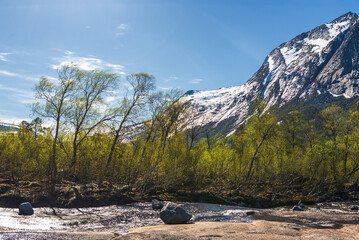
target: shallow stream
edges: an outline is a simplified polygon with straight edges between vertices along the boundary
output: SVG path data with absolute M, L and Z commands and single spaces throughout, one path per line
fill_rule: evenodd
M 31 216 L 24 216 L 18 215 L 18 209 L 10 208 L 0 208 L 0 239 L 31 239 L 32 235 L 38 235 L 49 233 L 79 232 L 84 233 L 99 233 L 104 232 L 118 235 L 125 234 L 132 228 L 162 224 L 162 222 L 159 217 L 159 211 L 152 210 L 151 203 L 136 203 L 119 206 L 114 206 L 83 208 L 34 208 L 35 213 Z M 190 203 L 182 203 L 181 205 L 193 216 L 192 221 L 231 221 L 235 222 L 248 221 L 252 220 L 247 218 L 245 212 L 248 209 L 234 206 L 226 206 L 210 204 Z
M 0 239 L 110 239 L 111 236 L 126 234 L 132 228 L 162 224 L 162 222 L 159 217 L 159 211 L 152 210 L 151 203 L 137 203 L 120 206 L 113 206 L 86 208 L 35 208 L 35 214 L 31 216 L 22 216 L 18 215 L 18 209 L 8 208 L 0 208 Z M 350 209 L 353 205 L 359 205 L 359 202 L 334 202 L 330 203 L 322 203 L 305 207 L 305 211 L 301 212 L 292 211 L 290 207 L 286 207 L 269 209 L 255 209 L 255 216 L 247 216 L 246 212 L 253 209 L 241 207 L 199 203 L 184 203 L 180 204 L 193 216 L 192 221 L 214 221 L 237 222 L 251 222 L 257 219 L 261 219 L 271 221 L 278 221 L 295 223 L 303 227 L 326 228 L 340 228 L 341 224 L 352 223 L 359 223 L 359 213 Z

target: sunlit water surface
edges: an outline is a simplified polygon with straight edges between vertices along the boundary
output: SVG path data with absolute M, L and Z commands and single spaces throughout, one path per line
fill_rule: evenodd
M 63 236 L 55 237 L 55 235 L 49 236 L 45 234 L 66 233 L 110 233 L 118 235 L 127 233 L 130 229 L 138 227 L 156 225 L 164 223 L 159 219 L 159 211 L 152 210 L 151 203 L 136 203 L 120 206 L 93 207 L 91 208 L 35 208 L 35 213 L 31 216 L 22 216 L 18 215 L 18 209 L 4 208 L 0 208 L 0 239 L 60 239 L 65 237 Z M 310 206 L 306 206 L 304 212 L 297 212 L 291 211 L 291 206 L 271 209 L 255 209 L 256 213 L 254 216 L 247 216 L 246 212 L 253 209 L 235 206 L 226 206 L 213 204 L 195 203 L 181 203 L 187 212 L 193 215 L 192 221 L 214 221 L 237 222 L 251 222 L 257 219 L 261 219 L 288 222 L 293 222 L 312 227 L 331 226 L 336 224 L 355 223 L 359 223 L 359 213 L 350 209 L 353 205 L 359 205 L 359 202 L 334 202 L 330 203 L 321 203 Z M 106 239 L 106 236 L 98 236 L 90 239 Z M 76 238 L 71 235 L 68 239 L 80 239 L 84 236 Z
M 119 234 L 125 234 L 131 229 L 136 227 L 157 225 L 163 223 L 159 217 L 159 211 L 153 210 L 150 203 L 137 203 L 120 206 L 114 206 L 83 208 L 34 208 L 35 213 L 31 216 L 24 216 L 18 215 L 18 209 L 6 208 L 0 208 L 0 239 L 16 239 L 9 237 L 13 233 L 19 235 L 18 232 L 42 232 L 85 232 L 89 233 L 94 232 L 109 232 Z M 189 203 L 184 203 L 180 204 L 193 216 L 192 221 L 220 221 L 243 222 L 253 221 L 245 215 L 247 209 L 234 206 L 226 206 L 211 204 Z

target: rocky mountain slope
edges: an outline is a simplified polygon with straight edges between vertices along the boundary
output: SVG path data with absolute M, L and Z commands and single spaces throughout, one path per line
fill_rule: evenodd
M 316 104 L 322 104 L 332 98 L 347 100 L 359 96 L 359 20 L 357 14 L 349 12 L 328 23 L 320 26 L 310 31 L 301 34 L 291 40 L 280 45 L 271 51 L 258 71 L 242 86 L 225 88 L 211 91 L 188 91 L 183 98 L 192 102 L 197 112 L 193 120 L 193 125 L 199 125 L 214 128 L 222 128 L 226 126 L 225 132 L 230 133 L 234 131 L 236 127 L 247 118 L 251 106 L 258 97 L 262 97 L 268 103 L 268 107 L 274 106 L 283 107 L 289 104 L 298 104 L 302 102 L 313 102 L 314 98 Z

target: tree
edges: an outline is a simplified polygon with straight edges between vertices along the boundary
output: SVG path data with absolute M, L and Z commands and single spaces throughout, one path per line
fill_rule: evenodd
M 92 70 L 94 71 L 82 71 L 75 67 L 74 68 L 77 77 L 76 86 L 72 95 L 71 96 L 71 108 L 66 112 L 65 116 L 66 120 L 70 123 L 73 129 L 72 148 L 71 161 L 68 170 L 71 170 L 77 162 L 78 149 L 81 144 L 90 134 L 98 126 L 106 121 L 111 120 L 115 115 L 109 111 L 103 99 L 104 96 L 115 89 L 118 85 L 119 75 L 112 73 L 108 73 L 104 71 Z
M 50 185 L 51 194 L 54 190 L 54 187 L 57 180 L 57 146 L 59 138 L 60 129 L 64 116 L 71 110 L 71 104 L 70 97 L 74 90 L 79 77 L 77 69 L 71 66 L 65 66 L 58 70 L 58 81 L 53 81 L 45 77 L 42 77 L 39 83 L 35 85 L 35 97 L 41 101 L 34 104 L 32 109 L 33 113 L 42 117 L 52 119 L 55 123 L 54 136 L 52 142 L 52 153 L 49 159 Z
M 184 129 L 186 120 L 184 112 L 190 104 L 186 102 L 184 103 L 179 100 L 182 94 L 178 89 L 173 89 L 166 93 L 161 92 L 156 95 L 152 100 L 153 106 L 152 105 L 153 112 L 152 114 L 154 118 L 153 123 L 157 128 L 161 144 L 162 153 L 166 146 L 167 140 L 170 135 L 177 132 L 181 126 Z
M 151 165 L 151 170 L 154 174 L 156 179 L 160 176 L 158 175 L 160 166 L 163 160 L 163 156 L 167 145 L 167 141 L 170 136 L 174 136 L 179 130 L 180 127 L 183 131 L 186 121 L 183 114 L 187 106 L 187 103 L 182 103 L 179 99 L 183 94 L 177 89 L 173 89 L 168 92 L 162 92 L 162 91 L 152 94 L 149 99 L 149 104 L 150 120 L 143 124 L 144 130 L 143 134 L 144 146 L 142 149 L 141 157 L 147 160 L 145 165 Z
M 37 140 L 37 138 L 39 134 L 40 133 L 44 133 L 42 132 L 46 131 L 46 127 L 43 127 L 42 124 L 43 123 L 41 118 L 37 117 L 31 121 L 31 124 L 32 130 L 34 133 L 34 140 Z
M 39 134 L 39 133 L 43 133 L 46 129 L 45 127 L 42 127 L 42 119 L 38 117 L 37 117 L 30 122 L 32 123 L 30 123 L 26 121 L 22 121 L 20 125 L 20 130 L 19 128 L 20 133 L 25 131 L 25 132 L 29 133 L 29 132 L 33 133 L 34 139 L 36 141 Z
M 269 141 L 270 138 L 274 136 L 277 122 L 272 113 L 268 112 L 265 112 L 266 104 L 260 99 L 256 101 L 254 106 L 255 110 L 254 114 L 250 117 L 248 124 L 248 128 L 246 134 L 249 140 L 253 144 L 254 151 L 251 157 L 250 164 L 245 180 L 245 182 L 249 180 L 252 174 L 253 168 L 259 154 L 265 142 Z
M 204 121 L 200 121 L 204 119 L 196 119 L 196 115 L 198 114 L 196 110 L 193 106 L 190 106 L 188 110 L 187 109 L 185 118 L 187 119 L 186 133 L 186 137 L 187 147 L 188 151 L 192 150 L 193 146 L 194 147 L 196 139 L 199 137 L 203 130 L 202 129 L 202 128 Z
M 343 161 L 343 182 L 348 181 L 350 177 L 354 175 L 359 169 L 359 164 L 357 154 L 358 150 L 358 146 L 357 142 L 359 130 L 358 128 L 359 124 L 359 111 L 355 110 L 356 109 L 351 109 L 347 117 L 343 122 L 342 133 L 342 149 L 343 153 L 341 157 Z M 359 182 L 359 177 L 356 181 L 356 183 Z
M 304 142 L 303 141 L 302 133 L 304 128 L 303 116 L 300 112 L 296 111 L 293 111 L 288 113 L 283 122 L 283 125 L 287 142 L 288 142 L 291 149 L 291 150 L 292 155 L 295 151 L 295 149 L 300 143 Z
M 127 80 L 130 85 L 132 89 L 132 96 L 128 97 L 128 96 L 124 97 L 119 107 L 115 108 L 115 115 L 113 119 L 113 124 L 116 126 L 114 130 L 114 137 L 111 146 L 109 154 L 107 159 L 106 168 L 110 166 L 116 146 L 121 136 L 121 132 L 126 124 L 138 109 L 137 108 L 146 104 L 149 94 L 154 88 L 154 82 L 155 78 L 147 73 L 138 73 L 127 76 Z
M 159 91 L 154 93 L 149 96 L 149 108 L 150 120 L 145 123 L 145 127 L 146 143 L 152 139 L 156 134 L 160 134 L 160 129 L 165 126 L 160 124 L 165 122 L 164 117 L 169 110 L 169 109 L 174 103 L 178 101 L 182 93 L 179 89 L 173 89 L 168 92 Z
M 322 111 L 322 116 L 324 120 L 324 127 L 326 130 L 326 132 L 330 139 L 327 144 L 328 144 L 330 148 L 331 164 L 332 177 L 336 180 L 337 176 L 338 151 L 338 140 L 340 134 L 343 130 L 344 120 L 343 121 L 344 114 L 343 109 L 339 106 L 334 105 L 327 108 Z

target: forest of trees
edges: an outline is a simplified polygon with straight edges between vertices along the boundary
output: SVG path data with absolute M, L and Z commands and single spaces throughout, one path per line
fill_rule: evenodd
M 264 112 L 266 102 L 258 100 L 253 107 L 253 114 L 246 123 L 238 127 L 236 133 L 227 137 L 217 134 L 212 134 L 211 130 L 189 125 L 193 113 L 190 104 L 178 101 L 181 94 L 177 89 L 166 93 L 155 91 L 154 77 L 144 73 L 134 74 L 127 76 L 125 85 L 117 75 L 101 71 L 82 71 L 75 66 L 66 66 L 59 70 L 59 76 L 57 81 L 42 78 L 35 88 L 35 95 L 39 102 L 33 106 L 34 119 L 31 123 L 23 122 L 17 132 L 3 132 L 0 136 L 0 171 L 2 175 L 15 180 L 36 180 L 48 182 L 50 187 L 63 180 L 68 180 L 79 183 L 99 182 L 106 181 L 119 185 L 129 185 L 141 183 L 148 183 L 166 188 L 195 190 L 219 186 L 238 188 L 246 184 L 265 182 L 283 184 L 300 183 L 312 190 L 325 184 L 336 186 L 349 182 L 359 182 L 359 111 L 357 104 L 346 109 L 334 104 L 322 109 L 315 106 L 310 106 L 284 114 L 279 114 L 274 110 Z M 117 94 L 121 84 L 128 87 L 127 93 Z M 44 128 L 42 121 L 51 123 L 51 127 Z M 106 101 L 107 97 L 113 97 L 115 101 Z

